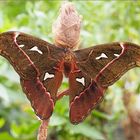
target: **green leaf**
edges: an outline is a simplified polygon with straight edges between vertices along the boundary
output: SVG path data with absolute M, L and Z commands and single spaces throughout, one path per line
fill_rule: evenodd
M 50 124 L 48 125 L 53 126 L 60 126 L 66 123 L 68 121 L 66 119 L 61 116 L 60 116 L 55 113 L 54 113 L 51 118 L 50 120 Z
M 95 110 L 94 110 L 92 114 L 93 114 L 93 116 L 101 119 L 112 120 L 114 118 L 110 115 L 108 115 L 102 112 Z
M 4 133 L 0 133 L 0 140 L 17 140 L 15 139 L 6 132 L 2 132 Z
M 3 127 L 4 123 L 5 125 L 5 120 L 2 118 L 0 118 L 0 128 Z
M 79 134 L 87 137 L 93 139 L 104 140 L 104 138 L 100 131 L 98 130 L 97 129 L 97 128 L 87 124 L 83 123 L 84 124 L 75 125 L 77 126 L 71 125 L 69 126 L 71 127 L 68 127 L 70 133 L 73 134 Z

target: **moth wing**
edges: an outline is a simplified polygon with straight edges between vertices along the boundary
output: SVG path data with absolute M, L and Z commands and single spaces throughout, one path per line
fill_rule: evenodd
M 78 67 L 79 71 L 79 72 L 70 75 L 70 84 L 71 82 L 70 91 L 70 119 L 72 123 L 78 123 L 85 119 L 90 112 L 94 109 L 97 104 L 103 99 L 106 88 L 114 83 L 126 72 L 130 69 L 135 67 L 139 65 L 140 63 L 140 46 L 130 43 L 112 43 L 108 44 L 105 44 L 94 46 L 93 47 L 75 51 L 74 53 L 76 61 L 76 66 Z M 81 87 L 77 81 L 77 77 L 83 77 L 85 81 L 85 84 L 87 81 L 87 86 L 86 84 Z
M 0 54 L 6 58 L 7 58 L 14 68 L 19 75 L 21 80 L 21 83 L 23 90 L 30 101 L 32 106 L 34 109 L 37 115 L 42 119 L 48 119 L 52 113 L 53 109 L 56 99 L 56 94 L 60 85 L 61 85 L 62 79 L 61 65 L 61 61 L 63 57 L 63 49 L 61 49 L 55 46 L 50 44 L 47 42 L 37 38 L 30 35 L 19 32 L 5 32 L 7 33 L 0 34 Z

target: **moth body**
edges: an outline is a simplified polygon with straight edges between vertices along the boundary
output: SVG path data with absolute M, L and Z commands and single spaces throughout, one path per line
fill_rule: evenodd
M 69 2 L 64 2 L 62 5 L 60 10 L 60 14 L 57 19 L 54 23 L 52 27 L 52 30 L 54 34 L 54 39 L 56 46 L 61 47 L 67 48 L 76 49 L 76 46 L 77 48 L 79 44 L 80 30 L 81 22 L 81 18 L 77 12 L 73 4 Z

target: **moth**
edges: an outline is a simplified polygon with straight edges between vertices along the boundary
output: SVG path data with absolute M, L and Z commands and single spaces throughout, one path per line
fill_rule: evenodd
M 106 90 L 109 86 L 113 84 L 125 73 L 129 70 L 135 67 L 140 66 L 140 46 L 129 42 L 118 42 L 98 45 L 83 49 L 78 49 L 79 43 L 80 30 L 81 22 L 81 18 L 76 11 L 75 7 L 70 3 L 63 4 L 61 9 L 60 14 L 53 26 L 54 37 L 55 43 L 51 44 L 43 40 L 38 38 L 21 32 L 13 31 L 2 33 L 0 35 L 0 54 L 8 60 L 15 70 L 19 75 L 22 88 L 27 97 L 30 101 L 33 108 L 37 116 L 42 120 L 48 120 L 52 114 L 56 101 L 65 95 L 69 95 L 70 109 L 69 114 L 71 123 L 76 124 L 82 122 L 90 113 L 103 98 Z M 61 93 L 58 94 L 58 90 L 61 85 L 64 74 L 69 80 L 69 88 Z

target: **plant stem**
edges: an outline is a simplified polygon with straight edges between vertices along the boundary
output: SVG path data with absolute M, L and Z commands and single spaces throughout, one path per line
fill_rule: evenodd
M 38 132 L 37 140 L 47 140 L 47 131 L 49 122 L 49 118 L 48 120 L 41 120 L 41 124 Z

